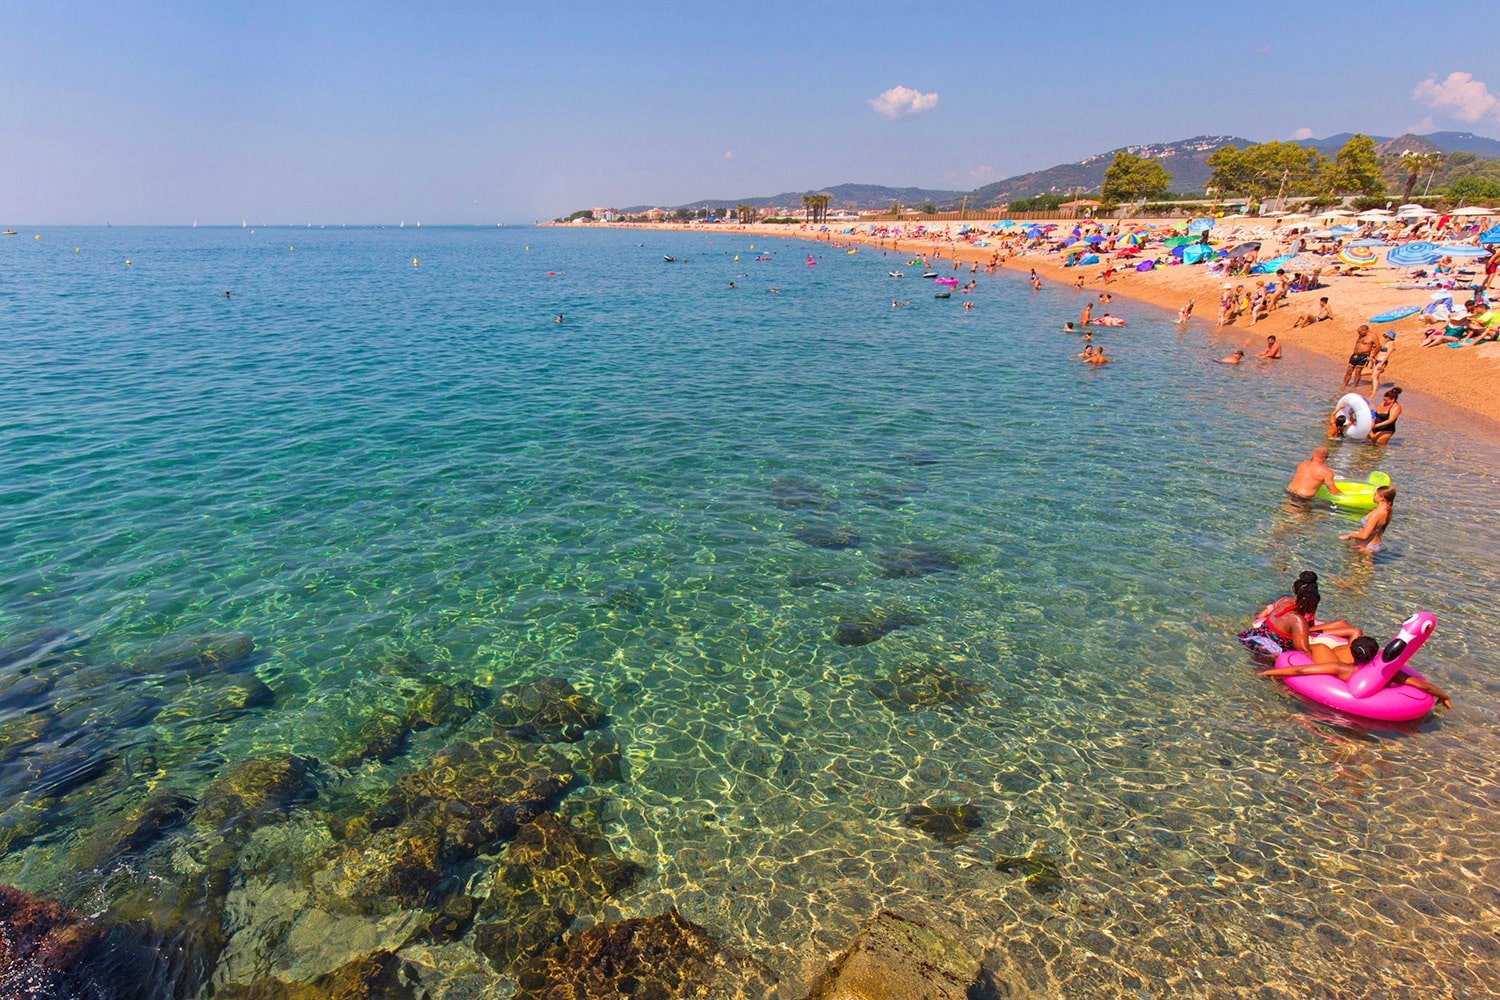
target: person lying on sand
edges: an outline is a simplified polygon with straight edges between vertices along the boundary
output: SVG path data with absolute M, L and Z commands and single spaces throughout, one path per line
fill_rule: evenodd
M 1299 328 L 1335 318 L 1331 310 L 1328 297 L 1320 297 L 1318 309 L 1315 314 L 1305 314 L 1293 321 L 1292 328 Z

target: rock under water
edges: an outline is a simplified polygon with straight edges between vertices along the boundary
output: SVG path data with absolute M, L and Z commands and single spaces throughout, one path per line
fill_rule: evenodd
M 927 834 L 947 846 L 954 846 L 965 841 L 972 831 L 983 825 L 982 814 L 978 807 L 970 805 L 936 806 L 921 805 L 908 810 L 903 819 L 904 825 Z
M 783 510 L 807 510 L 828 513 L 838 511 L 838 500 L 820 484 L 814 481 L 797 477 L 785 477 L 774 480 L 770 485 L 770 492 L 775 501 L 777 507 Z
M 883 553 L 878 561 L 886 578 L 899 578 L 918 577 L 936 573 L 956 571 L 962 568 L 953 554 L 938 543 L 928 542 L 915 542 L 896 547 Z
M 487 713 L 498 730 L 515 739 L 539 742 L 578 742 L 587 731 L 603 725 L 609 719 L 602 707 L 592 698 L 575 690 L 565 678 L 548 677 L 509 686 L 500 693 L 495 704 Z
M 867 922 L 847 948 L 815 982 L 807 1000 L 965 1000 L 980 992 L 984 979 L 980 960 L 966 948 L 927 924 L 886 911 Z
M 873 611 L 859 615 L 841 616 L 836 625 L 834 636 L 835 643 L 841 646 L 860 646 L 875 642 L 889 633 L 905 627 L 924 624 L 924 618 L 905 612 Z

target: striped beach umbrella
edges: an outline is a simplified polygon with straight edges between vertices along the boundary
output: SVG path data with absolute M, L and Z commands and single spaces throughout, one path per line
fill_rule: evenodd
M 1188 233 L 1200 233 L 1205 232 L 1213 228 L 1214 224 L 1214 220 L 1210 218 L 1200 218 L 1193 219 L 1187 226 Z
M 1462 245 L 1442 245 L 1438 248 L 1441 255 L 1458 259 L 1476 259 L 1487 258 L 1491 252 L 1474 245 L 1460 244 Z
M 1354 267 L 1363 267 L 1372 266 L 1378 263 L 1378 256 L 1371 247 L 1361 247 L 1347 246 L 1339 251 L 1338 258 L 1342 263 Z
M 1481 233 L 1478 239 L 1481 244 L 1487 245 L 1500 244 L 1500 224 L 1488 229 Z
M 1386 259 L 1389 264 L 1399 267 L 1419 267 L 1436 263 L 1444 255 L 1437 244 L 1425 241 L 1416 241 L 1393 247 L 1388 253 Z

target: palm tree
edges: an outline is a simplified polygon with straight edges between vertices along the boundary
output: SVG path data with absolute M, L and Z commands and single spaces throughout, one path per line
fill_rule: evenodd
M 1417 179 L 1421 172 L 1431 169 L 1433 176 L 1444 160 L 1444 154 L 1440 152 L 1428 152 L 1418 153 L 1408 150 L 1401 153 L 1400 164 L 1407 173 L 1407 177 L 1401 201 L 1402 205 L 1409 202 Z M 1429 177 L 1428 187 L 1430 190 L 1431 177 Z

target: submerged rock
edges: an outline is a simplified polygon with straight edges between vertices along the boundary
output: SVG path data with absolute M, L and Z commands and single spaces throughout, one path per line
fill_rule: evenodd
M 215 778 L 205 790 L 193 816 L 193 824 L 200 829 L 224 832 L 241 832 L 284 819 L 288 807 L 309 793 L 308 778 L 311 768 L 309 759 L 289 754 L 278 754 L 239 762 Z
M 742 962 L 726 951 L 705 929 L 684 919 L 674 908 L 664 915 L 599 924 L 568 938 L 562 945 L 527 963 L 518 974 L 517 1000 L 614 1000 L 624 997 L 658 1000 L 710 996 L 725 992 L 738 977 Z
M 986 685 L 932 664 L 902 664 L 891 671 L 886 680 L 873 682 L 868 686 L 872 696 L 887 706 L 897 710 L 909 710 L 945 705 L 961 708 L 970 708 L 983 704 L 982 694 L 987 690 Z
M 329 866 L 313 878 L 321 899 L 337 910 L 384 915 L 395 910 L 427 906 L 435 899 L 445 876 L 443 853 L 444 834 L 438 827 L 424 823 L 405 823 L 395 827 L 376 829 L 338 848 Z
M 252 672 L 246 671 L 216 677 L 211 681 L 193 685 L 177 696 L 159 714 L 165 723 L 180 722 L 188 724 L 225 721 L 252 709 L 274 704 L 275 693 Z
M 479 912 L 486 921 L 475 932 L 476 948 L 502 971 L 519 959 L 533 955 L 559 938 L 580 913 L 597 913 L 604 901 L 635 881 L 643 872 L 639 865 L 617 858 L 602 839 L 588 836 L 551 814 L 544 814 L 521 828 L 495 871 L 488 895 Z
M 886 635 L 901 628 L 926 623 L 921 617 L 905 612 L 872 611 L 859 615 L 841 616 L 836 625 L 834 636 L 835 643 L 842 646 L 860 646 L 874 642 Z
M 390 795 L 390 804 L 409 821 L 426 821 L 444 833 L 445 849 L 470 855 L 512 837 L 520 825 L 551 809 L 576 779 L 566 762 L 547 749 L 490 736 L 473 742 L 455 741 L 434 755 L 429 765 L 400 779 Z
M 126 812 L 124 816 L 110 822 L 104 830 L 78 847 L 72 854 L 73 864 L 82 869 L 102 868 L 124 856 L 144 851 L 171 830 L 185 821 L 193 806 L 192 799 L 165 791 L 156 793 Z
M 380 951 L 350 962 L 309 982 L 290 983 L 276 978 L 261 979 L 246 985 L 224 984 L 217 987 L 214 993 L 215 1000 L 417 1000 L 416 978 L 412 968 L 389 951 Z
M 409 703 L 403 721 L 404 725 L 413 730 L 459 726 L 491 702 L 491 691 L 466 680 L 453 683 L 432 683 L 422 689 Z
M 248 658 L 255 650 L 254 640 L 249 634 L 241 632 L 228 632 L 169 640 L 154 647 L 145 655 L 125 666 L 125 671 L 136 675 L 185 673 L 192 678 L 234 665 Z
M 575 690 L 566 679 L 558 677 L 550 677 L 509 686 L 500 693 L 494 706 L 487 713 L 496 727 L 515 739 L 539 742 L 578 742 L 586 731 L 603 725 L 608 718 L 602 707 L 592 698 Z
M 939 544 L 930 542 L 917 542 L 899 546 L 882 554 L 878 561 L 886 578 L 901 578 L 918 577 L 935 573 L 956 571 L 961 567 L 953 554 Z
M 377 711 L 364 719 L 341 739 L 337 748 L 328 759 L 335 767 L 348 768 L 363 760 L 370 759 L 387 762 L 405 750 L 408 727 L 403 719 L 388 711 Z
M 1027 889 L 1035 896 L 1044 897 L 1056 894 L 1062 888 L 1062 879 L 1057 865 L 1048 855 L 1041 853 L 1035 853 L 1023 856 L 1009 856 L 1000 858 L 996 865 L 998 871 L 1023 878 Z
M 11 778 L 21 778 L 23 790 L 33 799 L 61 797 L 104 774 L 116 759 L 116 754 L 108 748 L 101 733 L 84 733 L 80 740 L 65 747 L 54 745 L 43 752 L 33 751 L 24 762 L 19 762 L 10 769 L 17 773 L 6 775 L 4 794 L 10 794 Z
M 770 485 L 770 492 L 775 501 L 777 507 L 783 510 L 809 510 L 830 513 L 838 510 L 838 501 L 820 484 L 811 480 L 795 477 L 785 477 L 774 480 Z
M 927 834 L 947 846 L 954 846 L 966 840 L 971 832 L 984 824 L 982 814 L 978 807 L 970 805 L 946 806 L 932 806 L 922 805 L 910 809 L 903 818 L 904 825 Z
M 10 637 L 0 647 L 0 670 L 12 674 L 34 666 L 55 654 L 77 644 L 81 640 L 77 634 L 60 627 L 47 627 Z
M 794 537 L 800 542 L 816 548 L 839 550 L 859 546 L 861 539 L 860 534 L 852 529 L 841 525 L 813 526 L 796 531 Z
M 845 952 L 836 958 L 814 984 L 807 1000 L 965 1000 L 982 980 L 981 961 L 966 948 L 926 924 L 885 911 L 865 924 Z
M 878 506 L 891 509 L 904 505 L 912 495 L 926 493 L 927 487 L 920 483 L 908 481 L 897 481 L 880 484 L 862 491 L 861 496 Z
M 626 780 L 626 766 L 620 743 L 616 737 L 607 732 L 602 734 L 587 746 L 585 759 L 580 768 L 581 773 L 592 783 L 617 782 Z

